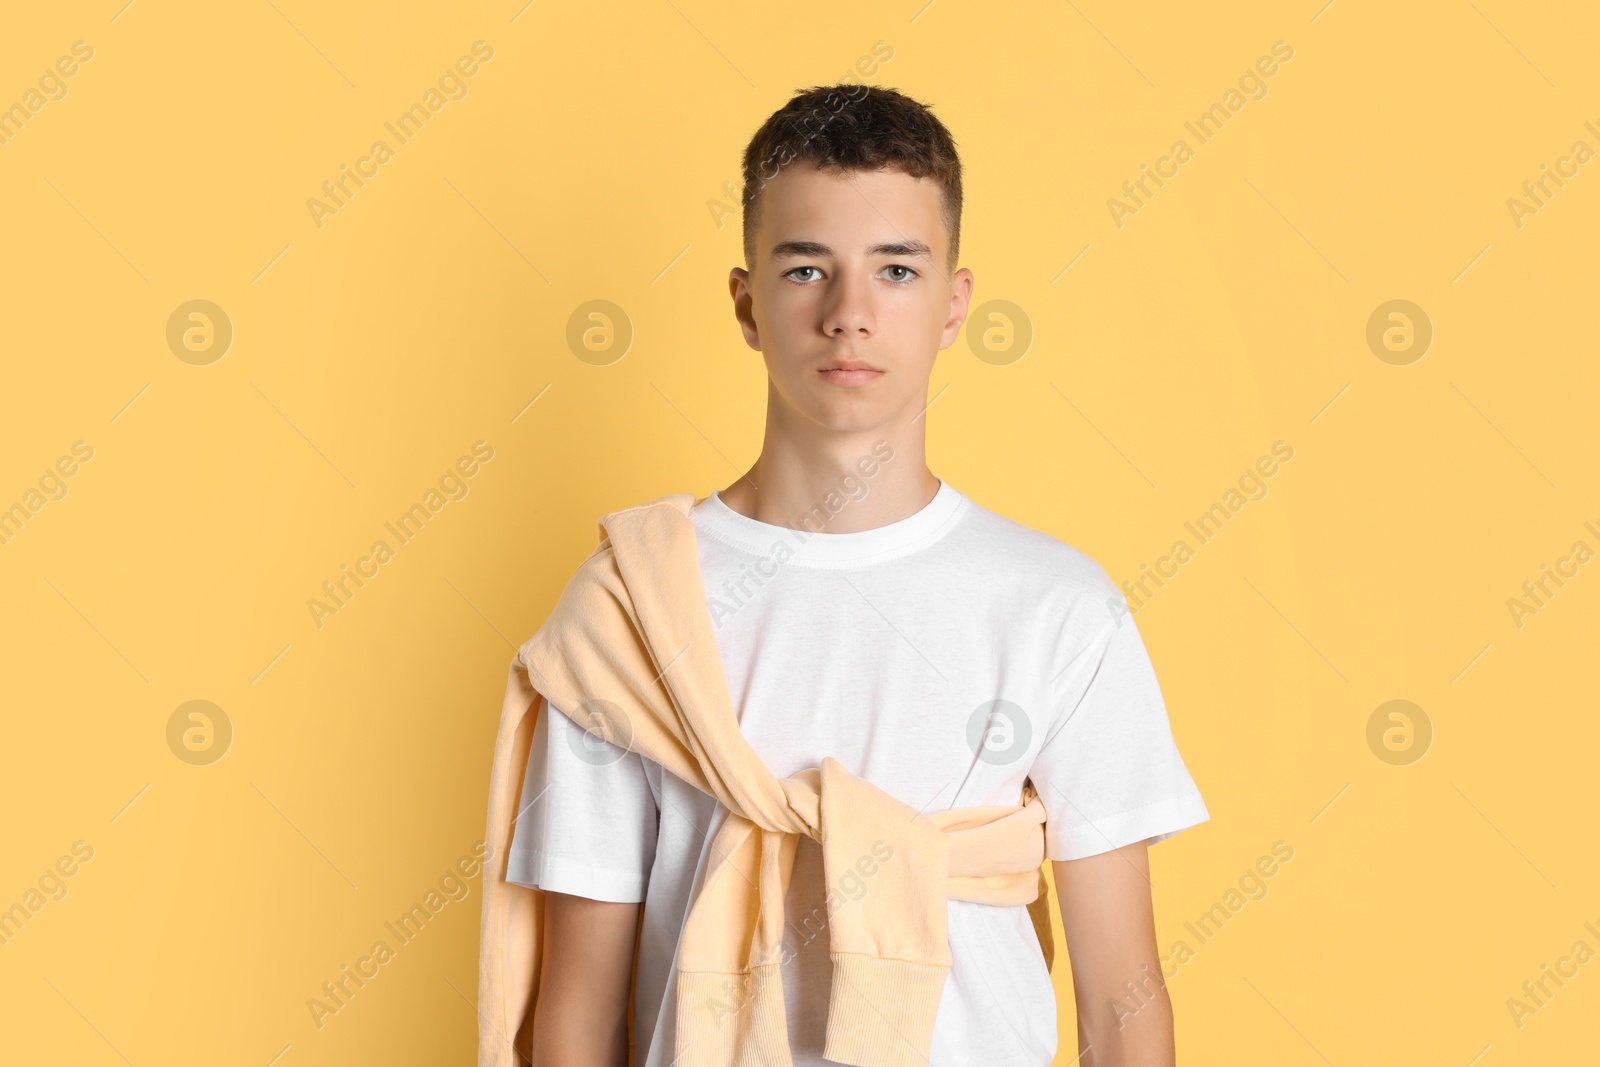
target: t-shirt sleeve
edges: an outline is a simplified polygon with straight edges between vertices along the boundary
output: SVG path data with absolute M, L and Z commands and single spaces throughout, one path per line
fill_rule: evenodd
M 642 757 L 590 733 L 552 705 L 541 709 L 532 742 L 508 859 L 507 880 L 512 883 L 604 901 L 628 903 L 643 902 L 657 843 L 658 809 L 646 775 Z
M 1151 845 L 1210 818 L 1201 796 L 1175 745 L 1162 695 L 1145 647 L 1131 616 L 1122 613 L 1062 668 L 1051 689 L 1057 698 L 1051 728 L 1029 774 L 1046 808 L 1046 857 L 1052 861 L 1081 859 L 1142 841 Z

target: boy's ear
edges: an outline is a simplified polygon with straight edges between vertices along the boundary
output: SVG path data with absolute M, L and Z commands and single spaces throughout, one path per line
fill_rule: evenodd
M 729 278 L 730 294 L 733 300 L 735 317 L 739 324 L 747 344 L 752 350 L 761 351 L 759 332 L 753 314 L 753 290 L 749 274 L 745 269 L 737 267 L 731 269 Z
M 968 268 L 961 268 L 955 272 L 951 279 L 951 298 L 950 313 L 940 345 L 939 350 L 947 348 L 958 340 L 971 310 L 971 297 L 974 286 L 974 276 Z

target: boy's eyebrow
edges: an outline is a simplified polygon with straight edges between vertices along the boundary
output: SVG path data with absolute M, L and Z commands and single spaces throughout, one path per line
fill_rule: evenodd
M 794 240 L 777 243 L 770 254 L 772 259 L 803 257 L 810 258 L 835 257 L 836 253 L 830 246 L 814 241 Z M 876 244 L 867 249 L 868 256 L 887 256 L 933 258 L 929 246 L 920 240 L 912 238 L 906 240 Z

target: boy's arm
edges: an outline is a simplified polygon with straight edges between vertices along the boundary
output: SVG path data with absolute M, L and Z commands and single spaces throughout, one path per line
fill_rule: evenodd
M 532 1037 L 532 1067 L 628 1067 L 627 1011 L 638 921 L 643 904 L 600 901 L 558 892 L 548 892 L 545 900 L 541 970 Z
M 1122 848 L 1077 860 L 1051 862 L 1071 965 L 1081 1058 L 1074 1067 L 1175 1067 L 1174 1019 L 1162 974 L 1155 934 L 1146 842 L 1141 841 Z
M 540 711 L 532 738 L 507 867 L 507 881 L 544 892 L 539 989 L 532 1022 L 532 1054 L 534 1067 L 627 1067 L 629 1003 L 637 937 L 660 825 L 658 813 L 641 755 L 600 740 L 553 705 Z

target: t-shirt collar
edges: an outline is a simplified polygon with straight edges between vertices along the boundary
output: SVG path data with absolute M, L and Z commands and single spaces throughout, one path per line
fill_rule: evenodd
M 819 505 L 818 509 L 804 517 L 805 528 L 793 528 L 752 519 L 728 507 L 716 489 L 694 507 L 691 514 L 698 532 L 750 553 L 776 559 L 782 545 L 792 557 L 786 561 L 801 566 L 833 568 L 880 562 L 917 551 L 945 535 L 966 510 L 967 498 L 941 477 L 934 497 L 917 512 L 883 526 L 852 532 L 825 532 L 831 515 L 847 512 L 854 502 L 842 494 Z

